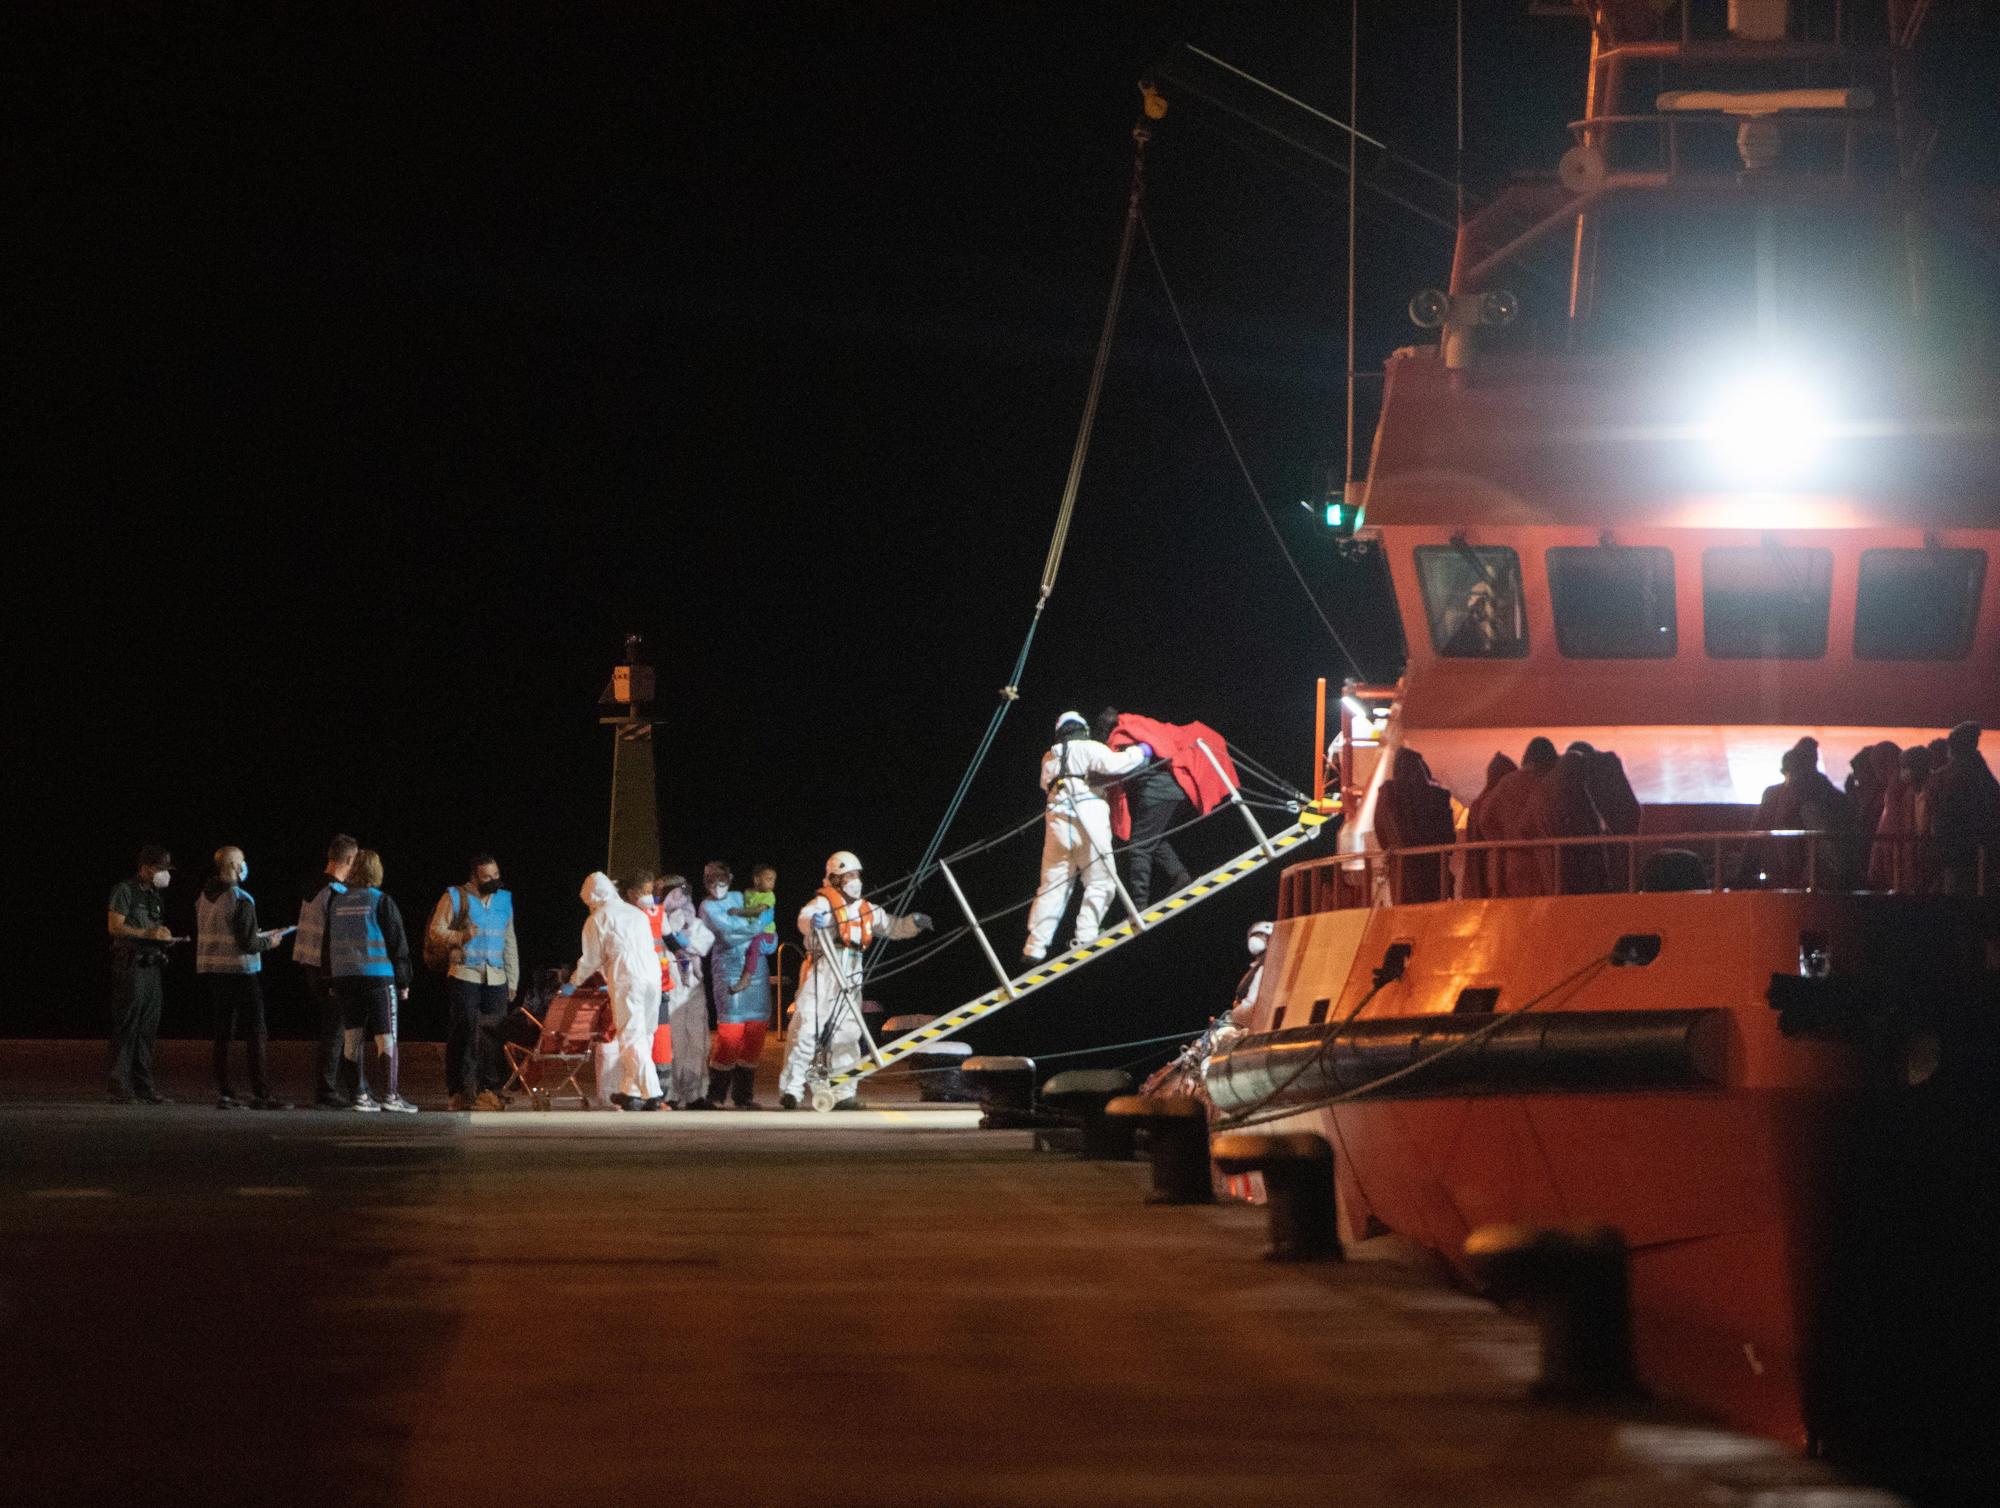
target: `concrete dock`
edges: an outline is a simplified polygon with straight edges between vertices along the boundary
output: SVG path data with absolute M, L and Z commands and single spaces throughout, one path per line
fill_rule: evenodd
M 207 1103 L 143 1109 L 59 1096 L 14 1053 L 18 1094 L 0 1067 L 0 1429 L 13 1500 L 25 1503 L 497 1503 L 1170 1504 L 1611 1504 L 1855 1508 L 1888 1502 L 1780 1449 L 1656 1410 L 1578 1413 L 1529 1403 L 1535 1340 L 1523 1325 L 1378 1242 L 1341 1265 L 1278 1267 L 1262 1263 L 1263 1212 L 1247 1206 L 1145 1207 L 1145 1167 L 1033 1151 L 1026 1132 L 980 1132 L 970 1111 L 898 1106 L 856 1115 L 752 1113 L 360 1116 L 330 1112 L 217 1113 Z

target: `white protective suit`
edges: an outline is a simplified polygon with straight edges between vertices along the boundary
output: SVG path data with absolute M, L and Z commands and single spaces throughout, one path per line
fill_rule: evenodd
M 599 1082 L 600 1094 L 615 1092 L 637 1099 L 658 1099 L 661 1091 L 650 1055 L 661 1003 L 661 970 L 649 921 L 643 911 L 620 898 L 612 881 L 600 871 L 586 879 L 580 895 L 592 912 L 582 932 L 582 953 L 571 982 L 578 986 L 600 972 L 608 986 L 617 1034 L 615 1090 Z
M 1143 744 L 1116 751 L 1085 735 L 1058 742 L 1043 756 L 1040 779 L 1048 797 L 1040 885 L 1029 914 L 1025 959 L 1038 960 L 1045 957 L 1066 906 L 1072 882 L 1081 875 L 1083 892 L 1074 930 L 1074 946 L 1096 940 L 1103 916 L 1115 888 L 1109 806 L 1101 791 L 1108 783 L 1140 769 L 1150 758 Z
M 690 903 L 669 908 L 662 926 L 665 932 L 678 935 L 688 943 L 688 952 L 676 955 L 676 987 L 664 1002 L 663 1013 L 671 1031 L 673 1055 L 669 1098 L 677 1105 L 691 1104 L 707 1096 L 710 1045 L 703 957 L 714 944 L 713 935 Z
M 824 894 L 817 894 L 798 914 L 798 928 L 805 941 L 808 962 L 800 982 L 787 1034 L 786 1056 L 780 1079 L 780 1093 L 803 1099 L 821 1032 L 830 1024 L 828 1071 L 836 1075 L 860 1061 L 863 953 L 833 940 L 833 906 Z M 915 916 L 893 916 L 874 903 L 856 901 L 852 906 L 866 907 L 873 935 L 901 941 L 914 936 L 921 928 Z

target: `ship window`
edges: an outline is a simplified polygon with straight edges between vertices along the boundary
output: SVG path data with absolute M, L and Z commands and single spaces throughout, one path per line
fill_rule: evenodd
M 1558 648 L 1566 658 L 1671 658 L 1677 651 L 1673 557 L 1669 549 L 1654 547 L 1550 547 L 1546 556 Z
M 1870 549 L 1861 555 L 1853 653 L 1863 659 L 1940 660 L 1964 658 L 1971 647 L 1986 567 L 1986 552 L 1972 549 Z
M 1815 658 L 1825 654 L 1832 570 L 1830 550 L 1762 545 L 1709 549 L 1703 554 L 1704 639 L 1708 655 L 1720 658 Z
M 1414 554 L 1434 649 L 1442 656 L 1473 658 L 1521 658 L 1527 654 L 1527 635 L 1518 557 L 1512 548 L 1455 544 L 1447 546 L 1419 546 Z

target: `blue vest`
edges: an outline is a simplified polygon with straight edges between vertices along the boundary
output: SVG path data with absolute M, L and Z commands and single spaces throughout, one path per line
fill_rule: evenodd
M 330 971 L 334 978 L 378 978 L 394 980 L 395 972 L 376 910 L 382 894 L 377 888 L 349 889 L 331 897 L 328 903 L 327 946 Z
M 462 905 L 467 922 L 476 929 L 475 934 L 463 947 L 460 967 L 504 969 L 506 960 L 506 938 L 512 919 L 511 892 L 502 888 L 490 897 L 467 896 L 463 887 L 456 887 L 450 896 L 451 906 L 447 913 L 448 925 L 456 922 Z
M 345 893 L 346 887 L 338 882 L 328 880 L 319 893 L 301 907 L 294 939 L 293 956 L 295 963 L 317 970 L 325 964 L 324 952 L 329 900 L 335 895 Z
M 205 892 L 197 901 L 197 945 L 196 968 L 198 973 L 255 974 L 261 972 L 261 955 L 241 952 L 231 926 L 239 902 L 255 902 L 241 887 L 233 887 L 211 899 Z

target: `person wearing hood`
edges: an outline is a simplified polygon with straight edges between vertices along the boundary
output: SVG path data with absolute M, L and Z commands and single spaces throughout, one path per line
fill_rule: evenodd
M 1379 787 L 1374 817 L 1376 839 L 1385 853 L 1408 848 L 1450 846 L 1456 839 L 1450 793 L 1432 779 L 1426 762 L 1416 750 L 1405 746 L 1396 750 L 1391 777 Z M 1394 899 L 1401 904 L 1448 899 L 1450 878 L 1446 854 L 1440 853 L 1387 861 Z
M 158 1092 L 153 1077 L 154 1048 L 163 1001 L 163 971 L 172 934 L 164 922 L 163 894 L 171 879 L 171 856 L 164 847 L 148 844 L 140 850 L 134 875 L 116 885 L 109 896 L 107 924 L 111 950 L 112 976 L 109 1053 L 109 1096 L 114 1103 L 170 1104 L 172 1099 Z
M 1241 1030 L 1248 1030 L 1259 996 L 1269 945 L 1275 930 L 1274 922 L 1260 919 L 1249 927 L 1246 939 L 1248 965 L 1237 986 L 1231 1009 L 1227 1018 L 1229 1024 Z
M 404 920 L 395 902 L 381 888 L 385 871 L 379 853 L 361 848 L 353 858 L 346 889 L 328 899 L 323 971 L 341 1005 L 344 1055 L 352 1065 L 357 1089 L 353 1111 L 415 1113 L 418 1108 L 399 1093 L 398 1006 L 408 998 L 411 964 Z M 372 1036 L 380 1060 L 386 1061 L 386 1096 L 379 1102 L 371 1095 L 363 1056 L 367 1038 Z
M 196 972 L 210 1006 L 214 1027 L 213 1062 L 218 1094 L 217 1109 L 290 1109 L 290 1105 L 271 1096 L 266 1067 L 266 1020 L 261 985 L 262 955 L 276 946 L 293 928 L 259 930 L 254 898 L 243 887 L 251 866 L 240 848 L 225 845 L 214 853 L 215 873 L 204 886 L 197 904 Z M 252 1098 L 245 1102 L 234 1096 L 229 1065 L 232 1042 L 239 1028 L 245 1041 Z
M 902 941 L 932 928 L 931 918 L 920 912 L 898 917 L 863 897 L 863 871 L 859 858 L 844 849 L 828 857 L 824 883 L 797 916 L 806 954 L 786 1042 L 786 1056 L 780 1079 L 780 1108 L 795 1109 L 806 1090 L 820 1046 L 825 1044 L 827 1073 L 834 1076 L 854 1066 L 860 1059 L 862 988 L 866 951 L 878 937 Z M 863 1102 L 852 1094 L 835 1105 L 836 1110 L 859 1110 Z
M 1753 831 L 1808 830 L 1822 835 L 1806 840 L 1752 840 L 1746 847 L 1736 883 L 1739 889 L 1765 885 L 1780 889 L 1799 888 L 1808 876 L 1809 852 L 1812 879 L 1818 888 L 1847 888 L 1847 877 L 1842 874 L 1842 861 L 1851 855 L 1852 803 L 1818 768 L 1819 746 L 1815 737 L 1803 736 L 1780 757 L 1780 782 L 1765 789 L 1752 822 Z
M 719 1109 L 732 1099 L 738 1108 L 757 1108 L 753 1096 L 755 1068 L 760 1057 L 771 1007 L 770 954 L 763 951 L 765 913 L 745 904 L 744 892 L 733 888 L 733 875 L 727 865 L 713 861 L 703 872 L 708 894 L 700 909 L 701 919 L 716 938 L 709 956 L 708 982 L 712 1006 L 712 1033 L 708 1055 L 707 1106 Z
M 1505 753 L 1495 751 L 1487 766 L 1485 786 L 1468 809 L 1465 833 L 1465 843 L 1472 844 L 1494 841 L 1497 837 L 1488 815 L 1493 794 L 1503 780 L 1518 769 L 1516 762 Z M 1459 892 L 1464 898 L 1481 898 L 1503 894 L 1496 850 L 1474 849 L 1464 854 Z
M 672 956 L 674 981 L 663 1002 L 661 1027 L 656 1030 L 655 1064 L 670 1063 L 671 1069 L 659 1079 L 671 1105 L 677 1109 L 707 1108 L 707 1072 L 711 1038 L 704 975 L 704 958 L 713 950 L 716 938 L 694 909 L 687 879 L 674 873 L 656 880 L 655 892 L 661 911 L 662 940 Z M 658 1041 L 663 1032 L 668 1040 Z
M 1081 878 L 1082 893 L 1071 945 L 1084 946 L 1096 941 L 1104 912 L 1116 888 L 1110 813 L 1105 793 L 1110 784 L 1137 771 L 1152 761 L 1153 749 L 1143 741 L 1118 751 L 1091 737 L 1088 725 L 1079 712 L 1067 711 L 1056 721 L 1056 741 L 1041 758 L 1040 781 L 1047 799 L 1040 885 L 1030 909 L 1022 963 L 1028 967 L 1045 960 L 1074 883 Z
M 661 1000 L 661 968 L 648 919 L 638 907 L 622 899 L 612 880 L 601 871 L 592 873 L 581 886 L 580 897 L 591 912 L 583 929 L 581 954 L 566 994 L 600 974 L 608 987 L 617 1035 L 617 1088 L 608 1094 L 612 1104 L 622 1110 L 657 1110 L 662 1105 L 660 1087 L 650 1056 Z
M 1541 894 L 1542 877 L 1535 850 L 1521 845 L 1534 834 L 1532 810 L 1538 786 L 1557 763 L 1558 755 L 1553 742 L 1545 736 L 1536 736 L 1527 744 L 1518 768 L 1500 780 L 1488 793 L 1482 813 L 1482 826 L 1490 839 L 1511 845 L 1494 851 L 1500 860 L 1490 871 L 1500 884 L 1497 893 L 1511 898 Z
M 1527 835 L 1536 838 L 1579 838 L 1603 836 L 1606 827 L 1590 793 L 1590 776 L 1597 751 L 1580 741 L 1568 747 L 1537 785 L 1527 813 Z M 1569 895 L 1605 892 L 1610 887 L 1606 851 L 1602 844 L 1551 844 L 1533 851 L 1539 874 L 1539 894 Z
M 1907 894 L 1922 893 L 1926 888 L 1931 868 L 1926 844 L 1928 808 L 1923 800 L 1931 770 L 1931 754 L 1927 745 L 1916 744 L 1899 752 L 1897 781 L 1886 791 L 1869 860 L 1868 879 L 1872 887 Z
M 1978 722 L 1966 721 L 1950 729 L 1945 762 L 1931 777 L 1932 798 L 1930 813 L 1941 890 L 1947 895 L 1972 896 L 1978 891 L 1981 848 L 1986 850 L 1985 867 L 1989 886 L 2000 876 L 2000 786 L 1977 747 L 1982 731 Z

